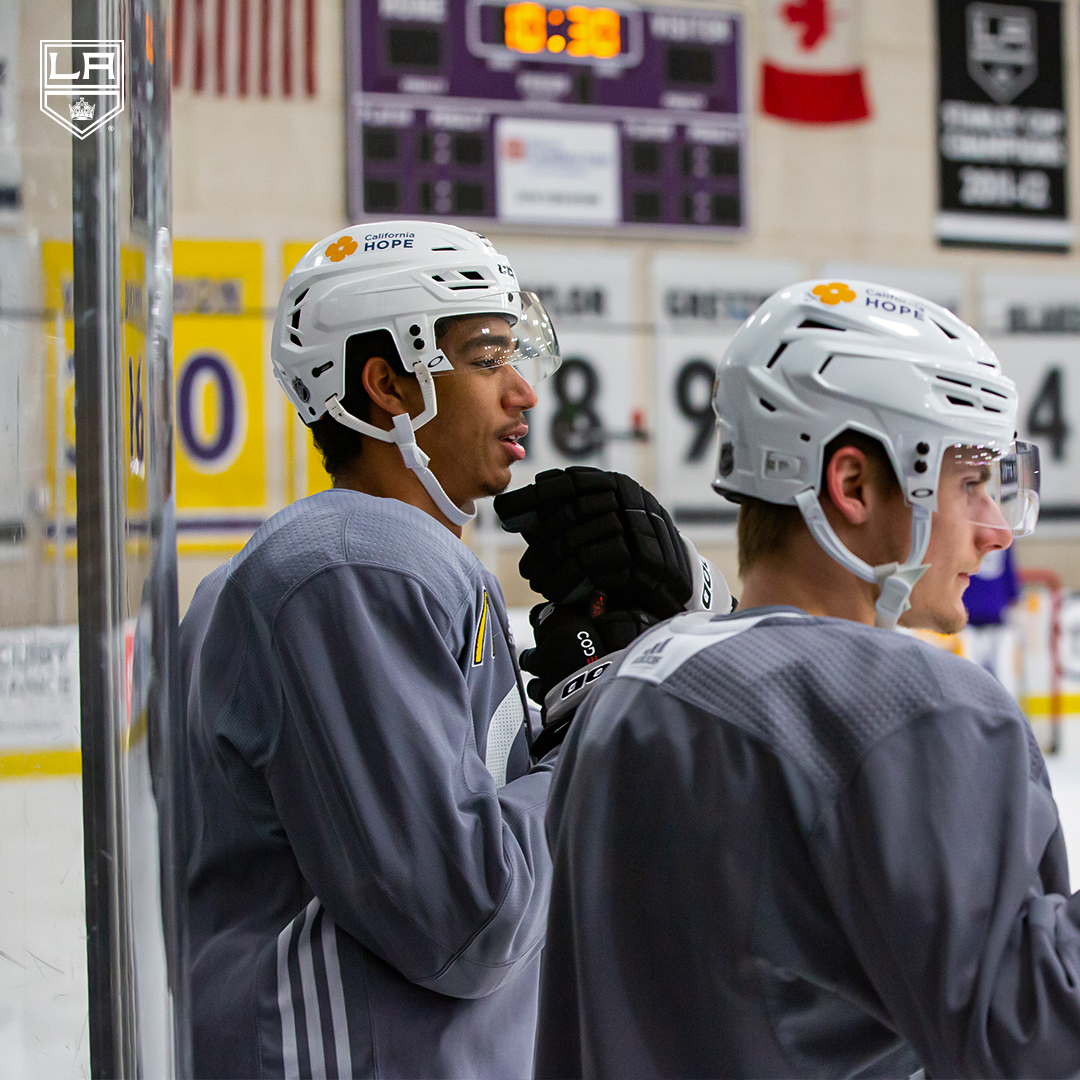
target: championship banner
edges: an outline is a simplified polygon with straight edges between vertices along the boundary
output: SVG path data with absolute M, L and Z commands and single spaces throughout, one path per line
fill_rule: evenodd
M 657 336 L 655 371 L 654 424 L 658 498 L 671 512 L 680 525 L 734 525 L 737 507 L 712 491 L 711 484 L 716 471 L 718 450 L 712 396 L 716 367 L 737 328 L 774 291 L 806 277 L 798 263 L 670 253 L 654 256 L 651 273 L 652 307 Z
M 1080 276 L 986 274 L 981 278 L 982 317 L 980 329 L 1001 360 L 1005 373 L 1016 382 L 1020 401 L 1017 423 L 1018 437 L 1037 443 L 1040 451 L 1041 490 L 1040 531 L 1080 533 Z
M 834 123 L 864 120 L 870 116 L 858 31 L 858 0 L 768 0 L 766 20 L 766 47 L 761 72 L 761 108 L 764 113 L 781 118 L 809 123 Z
M 938 0 L 938 105 L 939 211 L 934 230 L 943 245 L 1009 247 L 1066 251 L 1074 239 L 1068 212 L 1068 148 L 1063 59 L 1065 6 L 1058 0 L 1030 0 L 1008 5 L 970 0 Z
M 174 282 L 173 350 L 175 370 L 176 480 L 179 552 L 237 551 L 268 514 L 264 406 L 268 365 L 265 361 L 262 313 L 262 247 L 257 242 L 176 240 L 173 248 Z
M 321 457 L 315 448 L 310 431 L 297 414 L 290 409 L 291 418 L 286 422 L 286 498 L 288 503 L 332 487 L 331 479 L 323 467 Z M 282 256 L 282 284 L 302 257 L 317 242 L 289 242 L 283 245 Z

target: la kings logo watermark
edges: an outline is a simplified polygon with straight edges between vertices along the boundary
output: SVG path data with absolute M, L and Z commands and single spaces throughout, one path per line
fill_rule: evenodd
M 120 40 L 40 40 L 40 110 L 81 140 L 99 129 L 124 110 L 124 42 Z
M 967 63 L 969 75 L 998 104 L 1009 104 L 1038 77 L 1036 14 L 1031 8 L 988 3 L 970 3 L 967 9 Z

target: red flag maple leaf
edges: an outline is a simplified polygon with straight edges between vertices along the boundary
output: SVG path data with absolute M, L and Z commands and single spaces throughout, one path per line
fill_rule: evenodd
M 787 22 L 795 26 L 801 26 L 800 47 L 808 52 L 829 32 L 827 0 L 801 0 L 797 3 L 786 3 L 783 8 L 783 16 Z

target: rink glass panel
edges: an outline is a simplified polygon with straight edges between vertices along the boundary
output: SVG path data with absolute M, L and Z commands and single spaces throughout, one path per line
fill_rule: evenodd
M 0 0 L 0 355 L 6 392 L 0 405 L 0 975 L 0 1060 L 6 1077 L 169 1076 L 186 1072 L 183 949 L 175 871 L 183 851 L 172 800 L 179 763 L 171 742 L 180 734 L 175 712 L 176 582 L 171 353 L 171 219 L 167 5 L 157 0 L 76 1 Z M 109 122 L 80 140 L 41 108 L 41 41 L 123 41 L 124 108 Z M 53 66 L 60 72 L 85 73 L 83 53 L 65 45 Z

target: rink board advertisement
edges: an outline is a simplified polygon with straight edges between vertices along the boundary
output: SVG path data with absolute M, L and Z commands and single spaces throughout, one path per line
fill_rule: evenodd
M 774 291 L 803 277 L 800 266 L 792 262 L 724 259 L 709 256 L 670 253 L 654 256 L 651 268 L 652 308 L 656 331 L 654 421 L 654 447 L 658 499 L 670 509 L 679 525 L 734 525 L 738 507 L 715 493 L 710 486 L 717 468 L 717 445 L 712 393 L 716 367 L 732 336 L 745 319 Z
M 173 348 L 175 363 L 176 484 L 180 551 L 238 549 L 268 512 L 264 402 L 266 387 L 263 322 L 260 307 L 262 296 L 262 246 L 254 242 L 226 241 L 176 241 L 174 248 L 174 299 Z
M 1063 63 L 1065 5 L 1058 0 L 1033 0 L 1007 5 L 970 0 L 937 0 L 938 30 L 938 120 L 939 211 L 935 229 L 939 242 L 948 245 L 1011 247 L 1066 251 L 1074 240 L 1069 216 L 1067 164 L 1068 154 Z
M 0 354 L 4 359 L 5 385 L 10 388 L 0 403 L 0 459 L 8 464 L 0 473 L 0 544 L 18 543 L 25 538 L 25 524 L 30 498 L 26 469 L 30 456 L 26 444 L 29 418 L 26 414 L 31 342 L 35 339 L 30 327 L 23 320 L 0 320 Z M 30 238 L 16 233 L 0 236 L 0 301 L 7 310 L 29 312 L 41 304 L 34 289 L 40 279 L 34 269 L 35 251 Z M 3 115 L 0 111 L 0 155 L 2 151 Z M 0 27 L 4 17 L 0 13 Z M 0 89 L 0 103 L 4 99 Z
M 713 9 L 635 5 L 615 0 L 608 7 L 558 6 L 501 0 L 348 0 L 345 6 L 349 209 L 352 219 L 393 215 L 602 227 L 665 226 L 738 232 L 746 228 L 744 170 L 746 124 L 742 78 L 743 22 L 740 14 Z
M 1002 362 L 1004 371 L 1016 382 L 1019 395 L 1018 437 L 1038 443 L 1040 451 L 1041 489 L 1040 523 L 1067 522 L 1080 534 L 1080 277 L 1026 275 L 984 274 L 981 281 L 983 320 L 980 328 Z

